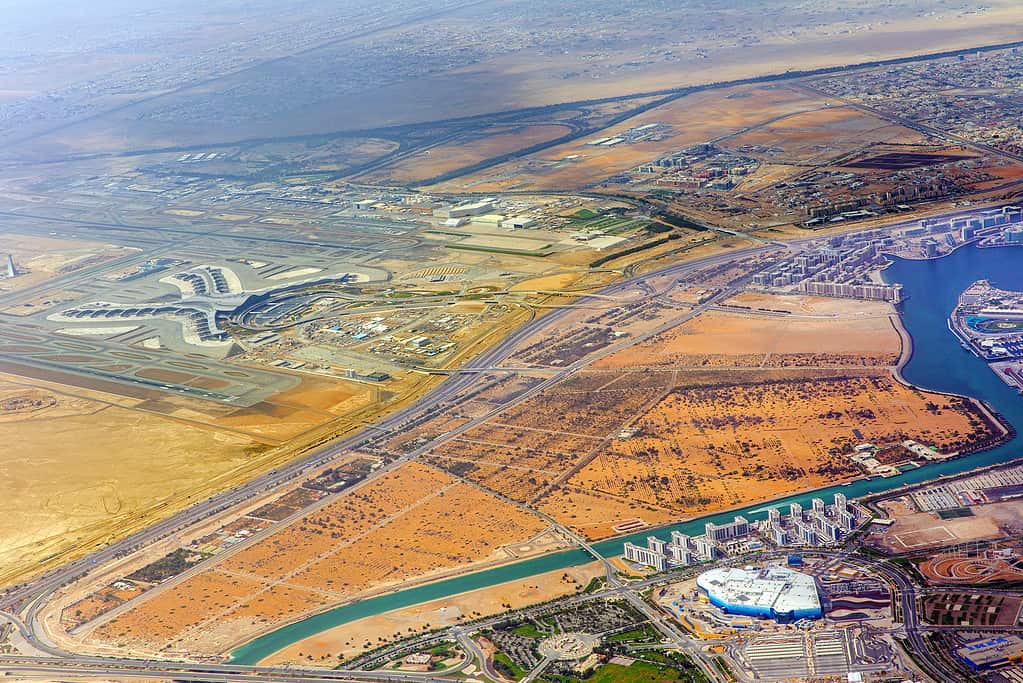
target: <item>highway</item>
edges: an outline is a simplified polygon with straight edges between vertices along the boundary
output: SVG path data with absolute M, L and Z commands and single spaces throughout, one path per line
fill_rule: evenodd
M 42 662 L 31 662 L 25 666 L 55 666 L 56 657 L 72 657 L 64 663 L 78 665 L 89 660 L 63 651 L 46 642 L 36 625 L 36 618 L 47 597 L 59 587 L 75 580 L 91 569 L 116 559 L 232 507 L 246 502 L 259 493 L 289 483 L 309 469 L 323 467 L 343 452 L 368 446 L 402 431 L 414 422 L 427 419 L 471 386 L 478 378 L 478 368 L 499 368 L 524 341 L 539 334 L 577 309 L 567 305 L 530 321 L 466 365 L 467 371 L 454 373 L 432 392 L 413 405 L 391 415 L 369 429 L 322 447 L 295 461 L 259 476 L 247 483 L 217 495 L 27 583 L 10 589 L 0 597 L 0 610 L 23 616 L 16 624 L 26 641 L 52 658 Z M 634 287 L 646 290 L 645 300 L 660 297 L 645 281 L 656 278 L 676 278 L 697 270 L 743 258 L 775 248 L 773 243 L 709 256 L 625 279 L 600 291 L 600 296 L 614 296 Z M 673 644 L 692 655 L 713 680 L 720 680 L 720 675 L 678 630 L 630 589 L 622 594 L 639 608 Z M 904 576 L 893 571 L 890 579 L 899 589 L 903 610 L 907 617 L 906 630 L 915 651 L 926 653 L 915 612 L 915 589 Z M 614 351 L 616 344 L 599 353 L 566 366 L 506 404 L 495 408 L 497 412 L 535 395 L 577 371 L 595 358 Z M 653 336 L 663 329 L 676 325 L 725 299 L 738 289 L 733 286 L 641 337 Z M 403 456 L 373 475 L 379 476 L 464 431 L 459 428 Z M 562 533 L 605 563 L 611 587 L 622 587 L 605 559 L 584 541 L 551 520 Z M 796 249 L 809 238 L 785 246 Z M 225 666 L 231 671 L 244 671 L 242 667 Z M 264 675 L 260 670 L 246 675 Z M 953 680 L 939 675 L 936 680 Z M 631 338 L 627 343 L 635 343 L 638 338 Z M 339 680 L 371 680 L 351 678 Z
M 450 678 L 440 677 L 453 671 L 426 673 L 385 671 L 380 672 L 321 669 L 306 669 L 291 667 L 252 667 L 236 665 L 210 665 L 109 658 L 77 657 L 73 659 L 63 658 L 0 656 L 0 669 L 11 674 L 98 677 L 118 677 L 168 679 L 195 681 L 243 681 L 255 683 L 267 683 L 275 681 L 286 683 L 356 681 L 374 683 L 396 682 L 409 683 L 450 683 Z
M 288 464 L 263 474 L 244 484 L 214 496 L 131 535 L 66 564 L 27 583 L 13 587 L 0 596 L 0 610 L 19 613 L 27 609 L 24 615 L 26 624 L 33 624 L 42 600 L 59 587 L 77 579 L 92 568 L 120 558 L 146 545 L 180 531 L 213 515 L 250 500 L 256 494 L 286 484 L 310 469 L 324 466 L 343 452 L 368 446 L 406 428 L 416 419 L 424 420 L 476 380 L 476 372 L 453 375 L 420 401 L 382 420 L 372 428 L 322 447 Z M 570 305 L 552 311 L 527 323 L 469 363 L 470 368 L 499 367 L 523 341 L 551 326 L 574 310 Z M 624 280 L 601 290 L 600 295 L 611 296 L 623 292 L 649 278 L 680 276 L 688 272 L 758 253 L 768 247 L 753 247 L 748 249 L 713 255 Z M 35 646 L 56 655 L 66 654 L 37 640 L 34 633 L 29 636 Z M 554 374 L 544 385 L 558 382 L 574 370 L 574 365 Z
M 463 672 L 470 664 L 477 664 L 484 674 L 494 680 L 503 680 L 481 648 L 468 634 L 496 626 L 512 618 L 521 619 L 591 601 L 619 598 L 627 600 L 661 632 L 666 646 L 684 652 L 702 669 L 711 681 L 725 680 L 694 641 L 684 634 L 663 614 L 640 596 L 646 589 L 681 579 L 708 566 L 683 568 L 676 571 L 626 583 L 619 578 L 610 563 L 581 539 L 562 527 L 558 531 L 566 533 L 604 563 L 608 576 L 608 586 L 593 593 L 573 596 L 556 603 L 524 608 L 513 615 L 503 614 L 450 628 L 446 631 L 427 635 L 398 646 L 403 650 L 429 646 L 444 640 L 455 640 L 467 655 L 460 663 L 444 671 L 428 673 L 384 671 L 307 669 L 292 667 L 267 667 L 230 664 L 200 664 L 112 657 L 82 656 L 71 657 L 18 655 L 0 656 L 0 670 L 14 674 L 96 677 L 168 678 L 191 681 L 242 681 L 255 683 L 317 681 L 346 681 L 424 683 L 445 680 L 442 676 Z M 931 679 L 940 683 L 962 683 L 965 673 L 949 669 L 949 663 L 938 658 L 927 648 L 923 633 L 941 628 L 920 625 L 916 609 L 919 591 L 898 567 L 887 562 L 848 552 L 838 552 L 828 555 L 811 551 L 806 554 L 835 559 L 881 577 L 889 583 L 898 617 L 915 661 Z M 374 667 L 395 656 L 393 651 L 384 650 L 359 664 Z M 717 564 L 741 564 L 745 558 L 727 558 Z M 766 553 L 761 559 L 784 557 L 784 552 Z
M 893 596 L 893 620 L 902 622 L 909 648 L 915 656 L 915 661 L 932 680 L 941 683 L 964 683 L 963 673 L 949 669 L 948 662 L 939 660 L 933 655 L 924 639 L 924 633 L 932 628 L 921 624 L 917 612 L 917 598 L 920 592 L 908 577 L 900 569 L 884 560 L 877 560 L 850 553 L 841 553 L 838 557 L 845 563 L 855 566 L 884 578 L 889 583 Z

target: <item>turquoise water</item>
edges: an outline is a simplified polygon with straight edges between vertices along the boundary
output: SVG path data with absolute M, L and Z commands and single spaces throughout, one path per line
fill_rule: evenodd
M 979 249 L 967 246 L 942 259 L 927 261 L 898 261 L 884 273 L 888 282 L 902 282 L 908 300 L 903 306 L 903 321 L 914 340 L 914 355 L 903 371 L 907 380 L 925 388 L 974 396 L 985 400 L 1019 429 L 1023 422 L 1023 399 L 988 370 L 986 364 L 963 349 L 945 324 L 961 292 L 974 281 L 985 277 L 1001 288 L 1023 290 L 1023 268 L 1018 267 L 1022 251 L 1013 248 Z M 579 549 L 545 556 L 372 598 L 330 610 L 276 630 L 235 650 L 231 661 L 251 665 L 280 649 L 319 632 L 364 617 L 553 570 L 590 562 L 591 557 Z M 852 498 L 1016 458 L 1020 453 L 1015 440 L 996 448 L 953 461 L 926 465 L 891 478 L 854 482 L 772 502 L 769 507 L 783 507 L 794 501 L 808 506 L 811 497 L 828 497 L 839 491 Z M 757 505 L 745 510 L 716 515 L 656 530 L 656 534 L 665 539 L 672 529 L 693 535 L 702 533 L 705 521 L 728 522 L 737 513 L 752 519 L 766 518 L 767 506 Z M 650 529 L 627 537 L 595 544 L 595 548 L 605 556 L 620 555 L 623 541 L 644 542 Z

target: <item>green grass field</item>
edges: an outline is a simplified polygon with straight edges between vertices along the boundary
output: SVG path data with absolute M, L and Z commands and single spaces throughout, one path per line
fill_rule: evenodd
M 513 629 L 513 633 L 526 636 L 528 637 L 541 639 L 546 637 L 546 634 L 540 632 L 532 623 L 526 623 L 520 625 Z
M 627 667 L 614 664 L 608 664 L 599 668 L 589 680 L 589 683 L 655 683 L 681 681 L 685 682 L 691 679 L 674 668 L 662 667 L 649 663 L 637 661 Z
M 649 641 L 655 641 L 659 639 L 659 633 L 648 625 L 641 626 L 643 627 L 610 636 L 606 639 L 610 642 Z
M 517 665 L 502 651 L 494 655 L 493 659 L 495 666 L 499 672 L 518 680 L 529 674 Z

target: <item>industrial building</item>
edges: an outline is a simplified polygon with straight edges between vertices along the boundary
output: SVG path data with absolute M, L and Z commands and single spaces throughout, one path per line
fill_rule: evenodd
M 968 643 L 967 643 L 955 651 L 957 657 L 975 670 L 984 670 L 1010 663 L 1018 663 L 1023 661 L 1023 640 L 1015 635 L 1002 635 Z
M 715 568 L 701 574 L 696 582 L 701 594 L 712 604 L 730 614 L 772 619 L 781 622 L 820 618 L 823 614 L 816 581 L 812 576 L 779 566 L 759 569 Z
M 434 210 L 434 216 L 451 219 L 467 217 L 480 216 L 490 213 L 496 206 L 496 198 L 486 198 L 479 201 L 461 204 L 451 207 L 443 207 Z

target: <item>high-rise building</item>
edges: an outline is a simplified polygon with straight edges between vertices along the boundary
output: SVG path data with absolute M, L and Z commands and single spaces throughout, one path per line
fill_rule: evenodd
M 677 566 L 689 566 L 696 563 L 698 559 L 693 551 L 687 548 L 672 543 L 667 546 L 667 555 L 672 565 Z
M 708 522 L 705 525 L 705 534 L 707 538 L 717 542 L 721 542 L 749 535 L 750 531 L 750 525 L 747 519 L 741 516 L 735 516 L 732 522 L 727 524 L 719 525 Z
M 624 548 L 624 553 L 627 560 L 652 567 L 658 571 L 665 571 L 667 568 L 667 559 L 665 555 L 631 543 L 625 543 Z
M 695 538 L 696 548 L 696 552 L 701 560 L 712 560 L 717 558 L 717 547 L 715 543 L 707 537 L 701 536 Z
M 822 516 L 815 517 L 816 529 L 825 541 L 835 541 L 841 539 L 841 530 L 839 526 L 827 518 Z
M 791 503 L 789 507 L 789 514 L 793 521 L 801 521 L 803 514 L 802 506 L 798 503 Z
M 1023 242 L 1023 228 L 1009 228 L 1002 233 L 1003 241 L 1010 243 L 1018 243 Z
M 665 542 L 654 536 L 648 536 L 647 541 L 648 549 L 653 552 L 663 555 L 665 552 Z
M 837 515 L 839 524 L 845 531 L 851 530 L 855 525 L 855 516 L 846 509 L 839 511 Z
M 675 545 L 682 548 L 691 549 L 693 548 L 692 537 L 677 531 L 671 531 L 671 544 Z
M 818 538 L 818 536 L 814 528 L 808 524 L 807 524 L 801 522 L 796 524 L 796 534 L 797 532 L 799 542 L 808 545 L 816 545 Z
M 848 508 L 847 498 L 844 494 L 840 493 L 836 493 L 834 496 L 834 504 L 836 511 L 846 511 Z

